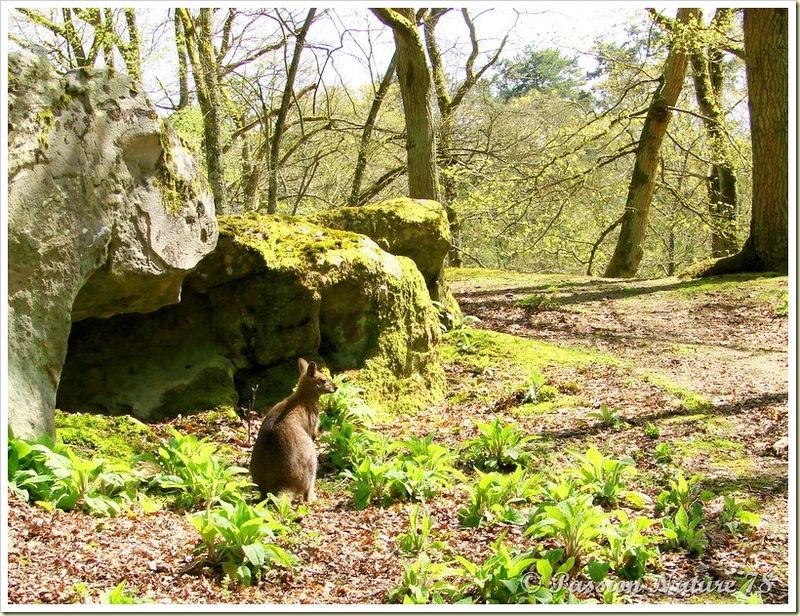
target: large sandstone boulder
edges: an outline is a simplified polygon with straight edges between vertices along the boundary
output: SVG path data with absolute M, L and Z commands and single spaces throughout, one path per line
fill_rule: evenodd
M 59 77 L 44 56 L 25 51 L 10 55 L 8 76 L 9 108 L 8 294 L 9 314 L 9 421 L 16 435 L 26 437 L 53 432 L 53 411 L 72 322 L 91 317 L 104 317 L 127 312 L 146 312 L 179 301 L 183 277 L 216 245 L 217 235 L 213 199 L 193 159 L 181 146 L 172 129 L 160 119 L 150 101 L 129 78 L 109 70 L 78 70 Z
M 289 393 L 296 379 L 296 357 L 319 360 L 334 371 L 355 369 L 371 403 L 393 411 L 413 410 L 441 399 L 444 392 L 444 377 L 435 346 L 439 336 L 437 314 L 429 298 L 422 275 L 411 260 L 388 254 L 366 236 L 320 227 L 302 218 L 251 215 L 219 217 L 220 235 L 217 247 L 186 280 L 182 303 L 145 315 L 123 315 L 105 320 L 92 319 L 75 324 L 59 396 L 59 408 L 70 410 L 91 410 L 115 413 L 129 412 L 143 419 L 202 410 L 246 398 L 257 383 L 256 409 L 264 409 Z
M 308 218 L 312 221 L 323 226 L 350 231 L 368 236 L 384 250 L 395 255 L 408 257 L 415 263 L 425 279 L 431 298 L 444 306 L 447 310 L 460 314 L 457 303 L 449 291 L 445 278 L 445 262 L 451 246 L 451 238 L 446 210 L 436 201 L 406 198 L 398 198 L 357 207 L 342 207 L 316 213 Z

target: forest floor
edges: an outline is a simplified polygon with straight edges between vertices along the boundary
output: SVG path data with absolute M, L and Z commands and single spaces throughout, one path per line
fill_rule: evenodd
M 451 285 L 464 312 L 481 320 L 446 336 L 442 351 L 450 387 L 445 401 L 416 415 L 382 422 L 372 428 L 394 439 L 434 432 L 436 441 L 454 449 L 477 434 L 476 421 L 487 422 L 499 415 L 518 424 L 526 434 L 536 435 L 533 466 L 552 471 L 570 464 L 570 452 L 594 446 L 612 456 L 630 455 L 636 462 L 635 488 L 654 500 L 679 468 L 715 495 L 706 504 L 708 546 L 701 556 L 692 559 L 684 552 L 662 552 L 660 569 L 674 584 L 694 577 L 727 580 L 754 573 L 764 602 L 783 603 L 788 598 L 789 486 L 787 454 L 773 450 L 773 444 L 788 433 L 788 319 L 781 309 L 787 290 L 787 277 L 740 276 L 700 281 L 659 280 L 615 281 L 569 276 L 547 276 L 472 269 L 451 271 Z M 301 534 L 289 548 L 302 563 L 291 570 L 271 569 L 260 584 L 248 588 L 227 584 L 221 575 L 179 573 L 191 559 L 198 537 L 185 514 L 164 510 L 147 514 L 136 509 L 115 518 L 96 518 L 80 512 L 49 511 L 10 496 L 8 586 L 10 603 L 97 602 L 100 593 L 127 579 L 127 589 L 154 603 L 382 603 L 402 578 L 404 561 L 395 537 L 408 528 L 409 503 L 355 510 L 345 480 L 329 472 L 318 479 L 318 497 L 301 521 Z M 425 504 L 435 520 L 432 534 L 452 552 L 478 563 L 490 553 L 491 543 L 505 531 L 507 542 L 525 548 L 530 540 L 515 526 L 501 525 L 464 529 L 455 514 L 467 501 L 466 491 L 456 484 Z M 249 454 L 242 424 L 218 419 L 208 425 L 184 418 L 169 422 L 181 431 L 193 431 L 231 447 L 234 463 L 246 466 Z M 727 534 L 716 521 L 725 495 L 734 493 L 763 519 L 758 529 L 748 534 Z M 653 584 L 622 599 L 628 602 L 731 603 L 730 595 L 671 593 Z M 524 401 L 531 372 L 538 370 L 559 394 L 543 404 Z M 662 442 L 673 453 L 674 467 L 657 463 L 653 451 Z M 614 426 L 592 415 L 604 406 L 618 412 Z M 657 519 L 650 501 L 643 513 Z

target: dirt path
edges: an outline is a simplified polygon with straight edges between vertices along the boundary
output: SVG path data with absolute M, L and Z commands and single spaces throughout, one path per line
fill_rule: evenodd
M 614 281 L 591 279 L 573 279 L 560 283 L 527 285 L 520 279 L 505 281 L 501 278 L 487 283 L 455 282 L 454 291 L 464 312 L 481 318 L 482 327 L 554 343 L 596 349 L 614 354 L 645 368 L 658 371 L 684 387 L 700 393 L 717 404 L 729 404 L 754 399 L 787 399 L 788 393 L 788 320 L 767 309 L 744 292 L 740 303 L 733 302 L 731 294 L 715 291 L 682 295 L 676 291 L 691 287 L 675 278 L 641 281 Z M 552 310 L 531 311 L 514 304 L 532 293 L 552 297 L 555 304 Z

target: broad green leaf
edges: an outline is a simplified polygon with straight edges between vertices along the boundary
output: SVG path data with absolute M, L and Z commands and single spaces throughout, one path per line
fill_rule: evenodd
M 263 544 L 259 542 L 246 545 L 242 545 L 242 550 L 249 561 L 251 563 L 255 566 L 260 567 L 264 565 L 266 561 L 266 553 Z
M 587 565 L 587 569 L 593 582 L 598 583 L 602 581 L 607 576 L 611 564 L 594 560 Z

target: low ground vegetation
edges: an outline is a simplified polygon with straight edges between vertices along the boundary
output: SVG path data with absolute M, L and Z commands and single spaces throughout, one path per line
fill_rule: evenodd
M 715 389 L 640 363 L 614 346 L 556 345 L 529 336 L 530 319 L 570 316 L 584 281 L 569 279 L 552 301 L 560 310 L 534 310 L 519 302 L 517 320 L 500 327 L 491 300 L 510 307 L 539 283 L 499 274 L 476 284 L 456 281 L 463 300 L 482 319 L 448 323 L 441 352 L 450 378 L 448 399 L 441 406 L 414 416 L 384 416 L 368 406 L 354 374 L 337 375 L 338 393 L 323 398 L 319 500 L 305 507 L 275 496 L 260 502 L 246 472 L 250 430 L 229 410 L 136 427 L 135 449 L 116 457 L 107 446 L 97 416 L 59 415 L 59 439 L 30 442 L 9 438 L 8 478 L 11 497 L 10 600 L 18 602 L 326 602 L 467 603 L 785 602 L 788 542 L 780 530 L 786 519 L 786 464 L 755 445 L 770 420 L 773 433 L 786 423 L 785 399 L 762 396 L 758 407 L 744 399 L 720 403 Z M 783 279 L 762 279 L 742 294 L 742 283 L 727 287 L 727 281 L 677 284 L 663 291 L 662 301 L 687 303 L 690 311 L 709 299 L 751 298 L 750 309 L 764 311 L 762 341 L 786 326 L 779 312 Z M 614 285 L 603 291 L 617 313 L 641 309 L 648 297 L 639 286 Z M 40 564 L 73 541 L 82 543 L 74 560 L 49 568 Z M 126 561 L 124 540 L 138 540 L 138 549 Z M 93 425 L 94 439 L 81 438 L 81 420 Z M 710 583 L 707 592 L 692 591 L 691 583 Z M 114 435 L 115 418 L 107 418 L 107 436 Z

